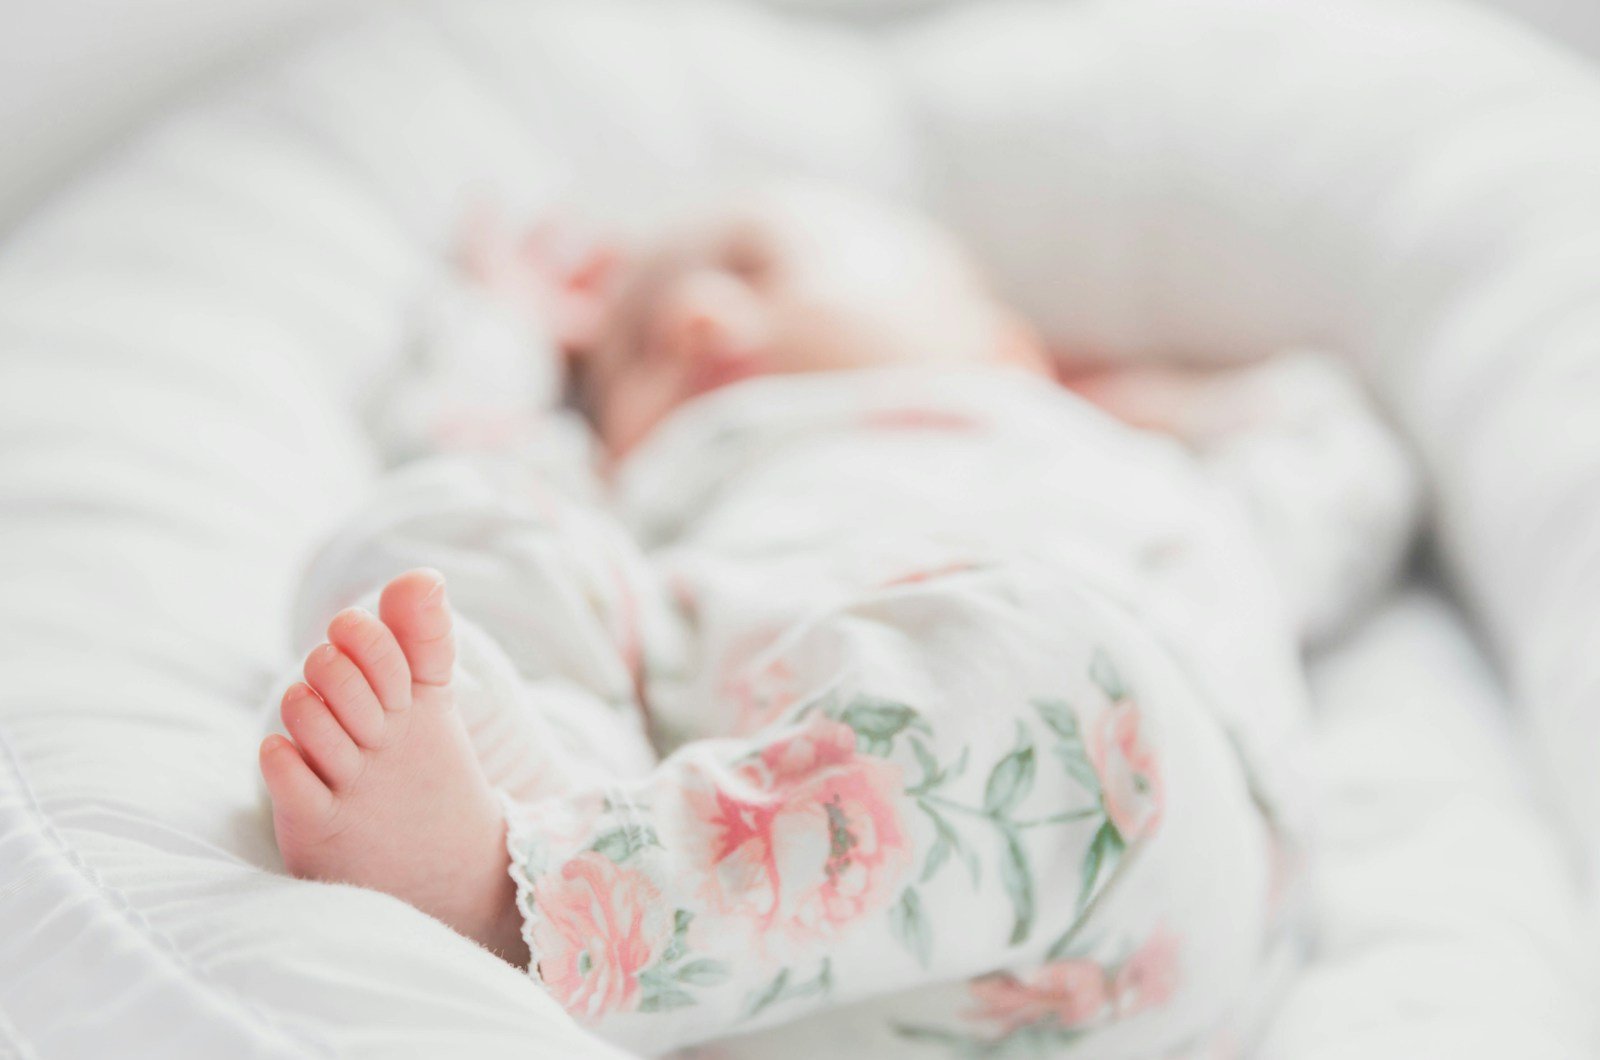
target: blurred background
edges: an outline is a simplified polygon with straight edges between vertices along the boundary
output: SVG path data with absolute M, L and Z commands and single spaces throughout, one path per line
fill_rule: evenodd
M 385 5 L 386 0 L 83 0 L 0 0 L 0 145 L 0 229 L 7 228 L 72 168 L 165 104 L 327 24 Z M 1592 0 L 1489 0 L 1563 42 L 1600 62 L 1600 4 Z M 862 9 L 938 5 L 942 0 L 870 0 Z M 798 11 L 812 6 L 832 12 L 843 6 L 838 0 L 789 0 L 781 5 Z
M 8 226 L 76 164 L 173 99 L 307 33 L 323 23 L 375 5 L 375 0 L 66 0 L 3 0 L 0 4 L 0 139 L 0 224 Z

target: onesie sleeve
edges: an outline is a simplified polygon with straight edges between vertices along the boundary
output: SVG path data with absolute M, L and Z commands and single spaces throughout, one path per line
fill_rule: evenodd
M 385 463 L 392 466 L 430 455 L 497 452 L 525 446 L 548 418 L 559 418 L 565 383 L 564 361 L 553 342 L 533 321 L 503 305 L 455 267 L 443 264 L 421 284 L 413 303 L 400 357 L 374 388 L 364 416 Z
M 1386 423 L 1349 368 L 1328 355 L 1302 351 L 1282 354 L 1245 370 L 1225 384 L 1233 393 L 1223 402 L 1228 406 L 1190 440 L 1216 480 L 1239 498 L 1254 523 L 1304 642 L 1314 643 L 1337 634 L 1394 579 L 1412 544 L 1419 513 L 1420 492 L 1415 467 L 1399 435 Z

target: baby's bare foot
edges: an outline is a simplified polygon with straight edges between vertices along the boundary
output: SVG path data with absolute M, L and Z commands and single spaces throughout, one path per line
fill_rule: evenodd
M 441 575 L 420 569 L 395 578 L 382 592 L 379 618 L 356 608 L 341 613 L 330 623 L 327 640 L 306 657 L 305 682 L 292 686 L 284 696 L 281 715 L 292 740 L 273 734 L 260 747 L 260 766 L 272 798 L 277 841 L 287 869 L 297 876 L 374 888 L 399 897 L 516 964 L 528 961 L 508 869 L 503 814 L 475 756 L 454 705 L 450 683 L 455 650 Z

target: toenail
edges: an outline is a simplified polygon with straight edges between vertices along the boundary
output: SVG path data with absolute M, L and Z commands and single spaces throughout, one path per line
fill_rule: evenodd
M 366 610 L 356 607 L 352 607 L 339 612 L 330 623 L 330 628 L 335 626 L 346 627 L 362 624 L 366 620 L 373 617 Z

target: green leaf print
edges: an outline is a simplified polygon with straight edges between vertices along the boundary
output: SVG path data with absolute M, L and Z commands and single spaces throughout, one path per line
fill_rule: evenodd
M 781 970 L 770 984 L 753 999 L 748 1008 L 746 1018 L 752 1018 L 777 1001 L 782 997 L 788 982 L 790 970 L 786 967 Z
M 640 825 L 629 825 L 610 830 L 599 836 L 590 848 L 617 863 L 623 862 L 634 854 L 648 846 L 660 847 L 662 845 L 656 832 L 648 826 Z
M 909 728 L 913 728 L 926 732 L 927 726 L 914 709 L 904 704 L 864 697 L 859 697 L 840 713 L 840 720 L 856 732 L 859 746 L 870 754 L 885 755 L 891 752 L 893 738 Z
M 1126 698 L 1128 694 L 1126 686 L 1119 672 L 1109 657 L 1103 649 L 1096 649 L 1090 663 L 1089 677 L 1111 700 L 1116 701 Z
M 1083 1030 L 1035 1024 L 1018 1030 L 1002 1042 L 1008 1052 L 1016 1052 L 1030 1056 L 1061 1055 L 1061 1051 L 1089 1033 Z
M 1015 921 L 1009 941 L 1011 945 L 1017 945 L 1026 940 L 1031 930 L 1034 914 L 1034 893 L 1030 867 L 1019 837 L 1015 832 L 1007 831 L 1005 835 L 1005 844 L 1000 865 L 1000 876 L 1013 906 Z
M 1089 792 L 1098 797 L 1101 791 L 1100 779 L 1092 764 L 1088 759 L 1081 746 L 1073 747 L 1064 744 L 1057 746 L 1056 751 L 1064 771 Z
M 1095 835 L 1088 847 L 1082 864 L 1080 888 L 1077 907 L 1080 912 L 1093 896 L 1095 883 L 1106 866 L 1120 857 L 1125 845 L 1120 835 L 1108 818 Z
M 673 977 L 680 982 L 693 986 L 706 987 L 719 985 L 727 980 L 730 974 L 729 967 L 723 962 L 707 958 L 702 958 L 687 963 L 676 969 Z
M 1081 742 L 1080 730 L 1076 714 L 1066 702 L 1053 699 L 1035 699 L 1032 704 L 1048 727 L 1064 740 L 1076 742 Z
M 1035 772 L 1035 756 L 1032 746 L 1025 746 L 1007 755 L 992 769 L 985 787 L 983 806 L 985 811 L 991 815 L 999 817 L 1007 815 L 1031 790 Z
M 934 825 L 937 837 L 923 868 L 922 882 L 927 882 L 952 852 L 965 864 L 974 887 L 978 886 L 981 878 L 981 865 L 977 854 L 966 845 L 959 833 L 948 819 L 925 800 L 919 800 L 917 805 Z
M 669 986 L 645 993 L 641 999 L 637 1011 L 644 1013 L 664 1011 L 692 1006 L 696 1003 L 692 995 L 685 991 Z
M 906 1040 L 934 1043 L 954 1047 L 966 1045 L 969 1041 L 968 1036 L 940 1028 L 906 1024 L 895 1024 L 893 1028 L 896 1035 Z
M 674 925 L 673 934 L 661 958 L 664 963 L 676 961 L 686 953 L 686 936 L 689 925 L 693 918 L 693 914 L 686 909 L 677 909 L 674 915 Z
M 936 759 L 933 754 L 921 740 L 911 739 L 910 745 L 922 771 L 922 778 L 916 785 L 909 789 L 907 793 L 920 794 L 932 790 L 940 785 L 945 778 L 944 774 L 938 767 Z
M 698 1003 L 697 999 L 686 987 L 710 987 L 719 985 L 729 978 L 730 970 L 725 962 L 703 957 L 678 965 L 687 952 L 687 933 L 694 915 L 681 907 L 674 912 L 672 936 L 657 961 L 637 975 L 641 991 L 640 1012 L 655 1012 L 687 1007 Z
M 1083 922 L 1081 920 L 1076 922 L 1065 931 L 1047 950 L 1044 959 L 1048 963 L 1059 961 L 1068 955 L 1072 944 L 1075 940 Z
M 951 843 L 941 834 L 936 837 L 935 841 L 930 847 L 922 868 L 919 878 L 921 882 L 925 883 L 929 881 L 948 860 L 952 847 Z
M 914 956 L 922 967 L 927 968 L 931 958 L 932 930 L 922 905 L 919 894 L 914 887 L 906 887 L 899 902 L 891 909 L 890 916 L 891 931 L 904 948 Z
M 784 967 L 766 988 L 752 996 L 742 1019 L 751 1019 L 773 1004 L 814 996 L 826 996 L 831 993 L 833 983 L 831 961 L 825 957 L 814 979 L 790 984 L 791 968 Z

